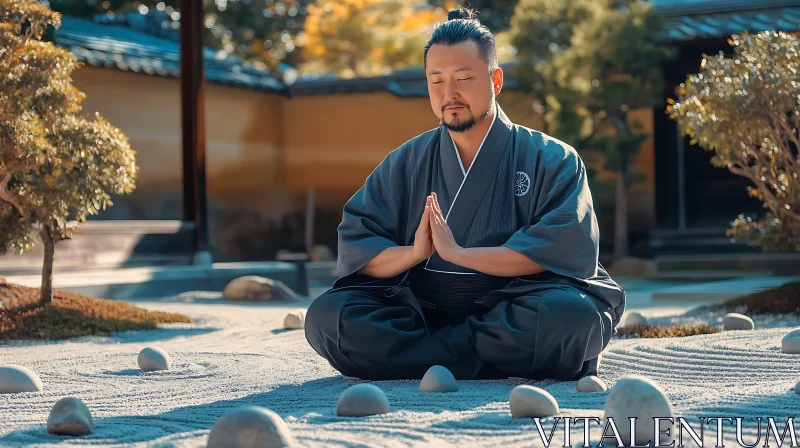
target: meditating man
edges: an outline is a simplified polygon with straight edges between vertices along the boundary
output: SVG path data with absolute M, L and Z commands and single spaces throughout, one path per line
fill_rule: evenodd
M 305 335 L 312 348 L 344 375 L 366 379 L 419 379 L 434 364 L 448 368 L 457 379 L 518 378 L 572 380 L 597 373 L 599 355 L 609 342 L 625 306 L 625 294 L 598 261 L 598 227 L 583 161 L 572 147 L 542 133 L 512 123 L 495 100 L 503 86 L 503 72 L 498 66 L 494 36 L 465 9 L 450 11 L 448 21 L 436 27 L 424 50 L 430 104 L 441 125 L 412 139 L 387 155 L 343 208 L 343 219 L 338 229 L 338 281 L 311 304 L 306 314 Z

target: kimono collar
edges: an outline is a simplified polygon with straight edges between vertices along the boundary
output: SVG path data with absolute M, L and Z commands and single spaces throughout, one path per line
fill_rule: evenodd
M 496 152 L 494 151 L 486 151 L 490 148 L 497 148 L 501 150 L 504 148 L 512 132 L 513 124 L 496 101 L 495 104 L 495 115 L 493 118 L 493 122 L 479 148 L 469 168 L 473 166 L 482 152 Z M 442 153 L 445 158 L 449 159 L 451 155 L 455 157 L 455 165 L 462 167 L 462 174 L 464 174 L 463 167 L 460 158 L 457 154 L 456 145 L 446 126 L 442 124 L 440 126 L 442 134 L 446 134 L 448 138 L 442 138 L 440 142 Z
M 457 243 L 461 240 L 484 195 L 497 176 L 497 169 L 503 156 L 509 148 L 511 141 L 513 124 L 496 102 L 496 117 L 489 131 L 479 152 L 471 163 L 468 175 L 463 178 L 456 194 L 449 207 L 446 220 L 450 226 Z M 453 144 L 452 138 L 440 138 L 441 151 L 443 155 L 450 154 L 446 157 L 458 157 L 454 147 L 446 148 Z M 446 128 L 442 124 L 442 132 L 447 132 Z M 459 162 L 455 162 L 457 167 Z

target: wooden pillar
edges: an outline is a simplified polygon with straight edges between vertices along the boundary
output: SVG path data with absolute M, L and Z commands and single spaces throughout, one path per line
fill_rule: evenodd
M 205 118 L 204 105 L 204 65 L 202 47 L 202 21 L 203 13 L 202 0 L 180 0 L 180 50 L 182 137 L 183 183 L 183 205 L 182 216 L 184 221 L 191 221 L 194 226 L 194 263 L 199 264 L 207 264 L 211 262 L 208 244 L 206 182 Z

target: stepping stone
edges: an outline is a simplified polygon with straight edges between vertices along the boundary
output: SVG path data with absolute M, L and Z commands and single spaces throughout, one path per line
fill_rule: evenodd
M 723 330 L 754 330 L 754 323 L 752 319 L 745 315 L 737 313 L 729 313 L 724 316 L 723 321 Z
M 542 417 L 553 416 L 559 413 L 559 405 L 553 396 L 545 390 L 540 388 L 528 385 L 518 385 L 512 391 L 509 399 L 510 411 L 513 418 L 519 418 Z
M 635 311 L 630 311 L 632 312 L 625 313 L 621 320 L 621 328 L 629 328 L 637 326 L 645 326 L 649 324 L 645 316 L 640 313 Z
M 291 301 L 298 300 L 299 296 L 281 281 L 258 276 L 243 276 L 233 280 L 223 289 L 223 298 L 227 300 L 246 301 L 267 301 L 284 300 Z
M 93 419 L 90 412 L 83 402 L 79 399 L 74 397 L 66 397 L 61 399 L 55 404 L 50 413 L 47 422 L 47 431 L 52 434 L 78 436 L 92 434 L 94 427 Z
M 299 310 L 288 313 L 285 317 L 283 323 L 284 328 L 289 329 L 300 329 L 304 328 L 305 311 Z
M 151 346 L 153 347 L 147 347 L 141 350 L 137 359 L 139 367 L 143 370 L 147 371 L 164 370 L 168 370 L 171 365 L 170 357 L 166 351 L 159 347 Z
M 389 402 L 383 391 L 378 387 L 372 384 L 363 383 L 350 386 L 341 395 L 337 403 L 336 414 L 339 416 L 365 416 L 388 413 L 390 410 Z
M 456 392 L 458 389 L 458 384 L 453 375 L 446 367 L 439 365 L 435 365 L 428 369 L 424 375 L 420 383 L 419 390 L 425 392 Z
M 788 333 L 782 340 L 782 345 L 781 349 L 783 353 L 792 354 L 800 354 L 800 327 Z
M 630 422 L 629 417 L 637 417 L 635 431 L 635 441 L 637 445 L 644 445 L 654 437 L 654 417 L 675 417 L 671 402 L 662 388 L 651 380 L 642 376 L 634 375 L 623 378 L 616 382 L 607 397 L 604 416 L 605 420 L 613 418 L 623 443 L 627 446 L 631 446 Z M 667 421 L 662 420 L 659 426 L 661 430 L 670 429 L 670 434 L 675 434 L 675 428 Z M 668 436 L 662 436 L 662 442 L 667 441 Z
M 207 448 L 274 448 L 294 446 L 296 443 L 286 424 L 279 415 L 270 409 L 254 406 L 246 406 L 226 413 L 214 424 L 210 431 L 207 443 Z
M 35 372 L 25 367 L 11 364 L 13 365 L 0 366 L 0 393 L 11 393 L 36 392 L 42 390 L 42 382 Z
M 607 391 L 607 386 L 603 380 L 596 376 L 587 376 L 580 379 L 577 383 L 577 392 L 603 392 Z

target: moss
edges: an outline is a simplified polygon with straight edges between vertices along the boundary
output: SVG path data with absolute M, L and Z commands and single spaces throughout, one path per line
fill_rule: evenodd
M 630 338 L 634 337 L 649 338 L 683 337 L 704 334 L 712 334 L 720 331 L 717 327 L 706 324 L 700 324 L 698 325 L 684 325 L 662 326 L 638 326 L 627 328 L 619 328 L 617 337 L 622 338 Z
M 44 306 L 37 306 L 39 295 L 39 289 L 9 284 L 0 278 L 0 299 L 6 308 L 0 308 L 0 340 L 47 339 L 65 339 L 74 337 L 98 335 L 103 336 L 122 331 L 155 329 L 165 323 L 191 323 L 192 319 L 179 314 L 145 310 L 120 301 L 94 298 L 57 290 L 53 291 L 53 302 Z
M 766 290 L 728 300 L 722 303 L 708 306 L 709 311 L 734 311 L 746 314 L 789 314 L 800 315 L 800 282 L 792 282 L 773 289 Z

